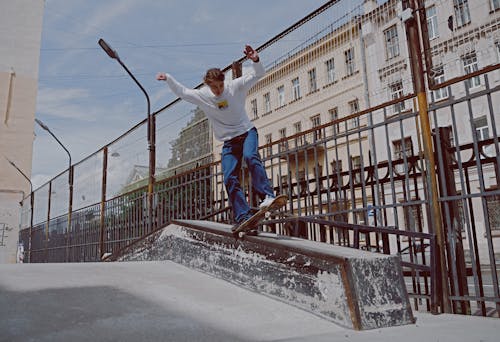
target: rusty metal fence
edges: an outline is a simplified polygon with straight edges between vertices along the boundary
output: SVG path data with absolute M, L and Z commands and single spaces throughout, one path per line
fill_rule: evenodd
M 488 316 L 500 312 L 500 292 L 498 276 L 500 225 L 499 151 L 500 65 L 494 64 L 441 84 L 431 84 L 426 104 L 431 132 L 422 132 L 422 107 L 417 89 L 412 89 L 392 100 L 357 109 L 347 116 L 333 116 L 325 123 L 315 122 L 310 128 L 267 142 L 260 147 L 261 156 L 275 191 L 290 196 L 287 208 L 270 219 L 262 229 L 292 236 L 382 253 L 401 255 L 407 287 L 416 309 Z M 175 219 L 213 220 L 232 223 L 232 214 L 223 185 L 221 167 L 215 153 L 206 149 L 194 160 L 181 160 L 168 167 L 168 143 L 173 139 L 167 118 L 177 112 L 192 113 L 197 109 L 181 101 L 175 101 L 153 115 L 153 126 L 158 139 L 156 165 L 165 165 L 154 170 L 155 180 L 151 202 L 148 195 L 148 166 L 146 121 L 142 122 L 120 137 L 73 167 L 74 187 L 73 210 L 68 214 L 68 170 L 35 191 L 33 209 L 25 199 L 20 237 L 25 247 L 25 260 L 32 262 L 72 262 L 99 261 L 122 251 L 135 242 L 146 238 Z M 332 1 L 260 47 L 260 54 L 272 56 L 282 49 L 279 44 L 288 33 L 299 31 L 305 25 L 326 20 L 338 1 Z M 257 206 L 259 198 L 255 194 L 245 168 L 240 177 L 252 206 Z M 432 139 L 431 155 L 425 153 L 424 140 Z M 294 53 L 289 53 L 267 69 L 279 68 L 281 59 L 293 58 Z M 357 24 L 362 25 L 357 8 L 351 13 Z M 437 190 L 428 180 L 436 176 Z M 390 13 L 390 5 L 397 1 L 389 1 L 384 10 Z M 435 162 L 435 169 L 429 168 L 429 158 Z M 307 41 L 300 49 L 307 49 L 312 43 Z M 435 192 L 439 200 L 436 204 L 431 197 Z M 31 209 L 34 225 L 30 227 Z

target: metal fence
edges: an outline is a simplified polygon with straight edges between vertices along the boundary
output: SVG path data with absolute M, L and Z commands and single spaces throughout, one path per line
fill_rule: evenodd
M 497 269 L 500 231 L 499 147 L 498 128 L 499 89 L 500 67 L 496 64 L 472 72 L 466 76 L 433 86 L 425 105 L 428 118 L 423 115 L 418 87 L 388 102 L 379 103 L 297 133 L 271 141 L 260 147 L 261 156 L 276 193 L 288 194 L 289 200 L 287 208 L 270 220 L 262 229 L 283 234 L 376 252 L 401 255 L 407 286 L 415 308 L 435 312 L 487 315 L 500 311 L 500 295 Z M 25 260 L 32 262 L 66 262 L 99 261 L 150 235 L 174 219 L 199 219 L 231 223 L 232 215 L 224 188 L 220 163 L 206 152 L 187 167 L 185 162 L 176 168 L 156 168 L 153 193 L 148 192 L 148 164 L 146 121 L 143 121 L 121 137 L 73 167 L 74 190 L 72 211 L 68 213 L 68 170 L 34 192 L 34 206 L 24 205 L 20 239 L 25 245 Z M 288 31 L 297 34 L 304 25 L 323 21 L 334 9 L 332 1 L 262 46 L 260 51 L 271 55 Z M 175 101 L 153 116 L 155 135 L 163 139 L 170 134 L 168 124 L 162 121 L 173 112 L 191 113 L 196 109 L 181 101 Z M 257 199 L 245 168 L 240 177 L 252 206 L 257 206 Z M 165 159 L 167 144 L 159 144 L 156 165 L 168 165 Z M 433 144 L 430 152 L 425 150 L 426 138 Z M 430 132 L 422 129 L 424 120 L 429 122 Z M 33 210 L 34 226 L 30 227 L 30 211 Z M 475 112 L 480 107 L 481 115 Z

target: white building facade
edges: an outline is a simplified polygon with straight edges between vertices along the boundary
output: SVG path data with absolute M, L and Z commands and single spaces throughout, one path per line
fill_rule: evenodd
M 260 146 L 281 140 L 281 143 L 262 149 L 264 160 L 280 152 L 303 148 L 304 153 L 286 153 L 277 158 L 266 160 L 268 174 L 274 185 L 286 190 L 285 184 L 314 179 L 339 171 L 344 172 L 340 186 L 346 186 L 350 178 L 360 178 L 350 183 L 358 185 L 337 195 L 318 194 L 321 200 L 302 213 L 319 214 L 327 201 L 337 203 L 329 209 L 350 209 L 349 222 L 370 224 L 366 209 L 368 205 L 395 207 L 378 217 L 378 224 L 393 226 L 408 230 L 429 230 L 422 200 L 425 196 L 424 181 L 404 176 L 408 168 L 423 168 L 413 159 L 423 154 L 417 99 L 409 95 L 405 102 L 397 99 L 414 93 L 402 4 L 394 0 L 378 6 L 375 1 L 365 1 L 363 15 L 353 15 L 347 22 L 337 25 L 333 31 L 269 66 L 266 74 L 247 95 L 247 111 L 259 131 Z M 500 10 L 498 1 L 431 0 L 424 1 L 432 62 L 427 71 L 437 84 L 500 63 Z M 500 98 L 494 90 L 500 82 L 500 70 L 487 73 L 488 85 L 484 76 L 477 76 L 442 89 L 427 92 L 430 122 L 435 136 L 437 127 L 451 127 L 451 146 L 474 144 L 481 147 L 485 139 L 493 138 L 500 128 Z M 485 231 L 491 230 L 494 239 L 500 231 L 500 224 L 494 215 L 483 212 L 484 202 L 462 198 L 453 200 L 460 213 L 447 219 L 452 222 L 459 217 L 462 222 L 448 223 L 460 226 L 465 239 L 471 231 L 470 224 L 483 233 L 478 239 L 486 261 L 488 252 Z M 498 175 L 493 163 L 482 165 L 482 175 L 461 163 L 455 172 L 455 196 L 475 196 L 475 189 L 482 189 L 477 195 L 484 195 L 485 191 L 497 189 Z M 386 162 L 397 180 L 372 186 L 363 169 Z M 500 205 L 493 195 L 484 198 L 493 214 Z M 289 137 L 328 123 L 323 129 L 295 139 Z M 494 143 L 483 148 L 492 157 L 496 154 Z M 447 199 L 451 192 L 440 189 L 440 193 Z M 331 137 L 322 144 L 313 144 L 326 136 Z M 464 177 L 474 189 L 465 189 Z M 312 143 L 315 147 L 309 153 L 307 145 Z M 376 169 L 382 178 L 383 173 L 379 165 Z M 394 104 L 376 107 L 394 100 Z M 366 185 L 361 179 L 365 175 Z

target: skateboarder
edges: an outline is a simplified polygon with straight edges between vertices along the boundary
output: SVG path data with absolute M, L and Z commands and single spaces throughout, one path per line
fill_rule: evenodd
M 250 88 L 264 75 L 265 71 L 258 54 L 251 46 L 245 45 L 244 55 L 253 62 L 251 71 L 233 80 L 225 80 L 225 75 L 220 69 L 214 68 L 208 70 L 204 78 L 204 83 L 208 86 L 200 89 L 191 89 L 187 88 L 174 79 L 169 73 L 158 73 L 156 79 L 160 81 L 166 81 L 173 93 L 182 99 L 198 106 L 202 109 L 212 124 L 214 134 L 216 139 L 223 142 L 221 161 L 224 183 L 233 211 L 234 219 L 237 223 L 233 229 L 251 217 L 250 207 L 246 199 L 239 180 L 239 175 L 241 168 L 241 160 L 244 159 L 251 175 L 253 188 L 263 200 L 259 207 L 267 207 L 272 203 L 275 196 L 258 152 L 258 132 L 246 113 L 245 106 L 246 95 Z

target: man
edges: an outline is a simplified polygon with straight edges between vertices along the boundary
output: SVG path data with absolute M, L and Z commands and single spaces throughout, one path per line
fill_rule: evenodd
M 241 168 L 241 160 L 244 159 L 251 175 L 253 188 L 263 200 L 259 207 L 266 207 L 271 204 L 275 196 L 258 152 L 258 134 L 256 129 L 246 113 L 245 106 L 246 95 L 249 90 L 265 72 L 264 68 L 260 61 L 258 53 L 250 46 L 246 44 L 244 53 L 252 62 L 253 70 L 234 80 L 225 80 L 225 76 L 220 69 L 214 68 L 207 71 L 203 82 L 208 86 L 201 89 L 190 89 L 177 82 L 170 74 L 160 73 L 155 78 L 160 81 L 166 81 L 173 93 L 184 100 L 199 106 L 204 112 L 212 124 L 214 133 L 216 139 L 223 142 L 221 163 L 225 187 L 233 210 L 234 219 L 236 223 L 232 230 L 251 217 L 250 208 L 240 184 L 239 175 Z

